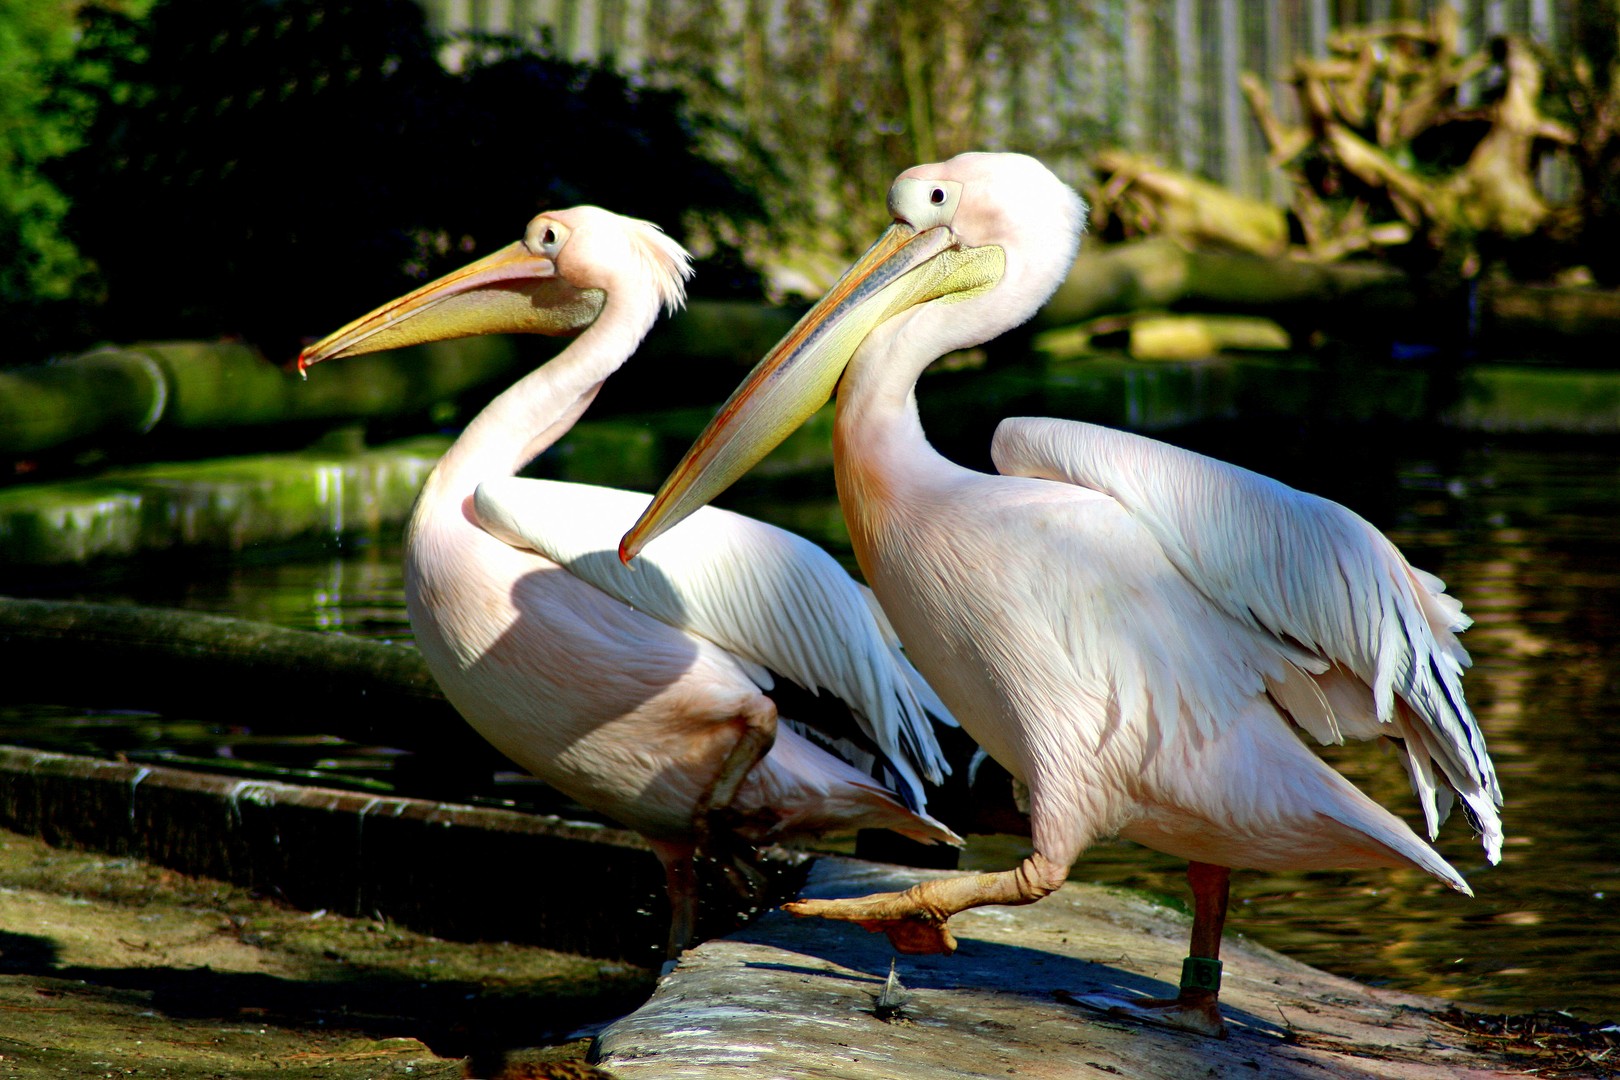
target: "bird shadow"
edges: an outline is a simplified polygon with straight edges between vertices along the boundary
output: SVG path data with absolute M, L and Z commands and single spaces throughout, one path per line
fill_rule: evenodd
M 736 940 L 769 946 L 807 958 L 807 962 L 755 961 L 745 965 L 758 970 L 861 985 L 876 999 L 892 965 L 907 990 L 1024 998 L 1032 1002 L 1067 1002 L 1054 1008 L 1054 1015 L 1071 1014 L 1077 1022 L 1128 1024 L 1135 1030 L 1177 1040 L 1204 1038 L 1188 1033 L 1136 1024 L 1074 1002 L 1091 994 L 1119 999 L 1175 997 L 1178 986 L 1128 969 L 1128 955 L 1088 959 L 1031 946 L 959 935 L 957 951 L 950 955 L 897 955 L 882 933 L 869 933 L 849 923 L 815 918 L 796 918 L 780 910 L 769 913 L 734 936 Z M 1285 1026 L 1224 1001 L 1221 1007 L 1231 1038 L 1254 1038 L 1273 1043 L 1289 1041 L 1293 1035 Z M 903 887 L 910 879 L 896 878 L 894 884 Z

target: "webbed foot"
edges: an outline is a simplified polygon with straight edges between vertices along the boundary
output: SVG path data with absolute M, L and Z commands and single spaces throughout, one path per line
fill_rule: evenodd
M 1065 1000 L 1106 1013 L 1110 1016 L 1188 1032 L 1214 1038 L 1226 1038 L 1227 1031 L 1218 1007 L 1218 996 L 1206 990 L 1185 990 L 1177 998 L 1130 998 L 1103 994 L 1081 995 L 1063 995 Z
M 949 954 L 955 951 L 957 942 L 947 925 L 948 918 L 920 903 L 911 890 L 900 893 L 880 893 L 858 898 L 835 900 L 798 900 L 783 905 L 783 910 L 800 917 L 812 916 L 853 922 L 870 932 L 883 932 L 898 952 L 909 954 Z

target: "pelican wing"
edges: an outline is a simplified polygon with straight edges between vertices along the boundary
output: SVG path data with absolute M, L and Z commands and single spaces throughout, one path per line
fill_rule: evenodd
M 1287 651 L 1308 654 L 1301 677 L 1270 681 L 1272 697 L 1306 726 L 1318 737 L 1341 730 L 1364 738 L 1381 732 L 1401 739 L 1432 838 L 1450 806 L 1451 790 L 1436 781 L 1436 768 L 1463 799 L 1493 861 L 1499 859 L 1501 792 L 1479 728 L 1464 699 L 1460 679 L 1470 660 L 1455 635 L 1471 623 L 1438 578 L 1414 568 L 1376 528 L 1346 508 L 1242 468 L 1132 434 L 1084 423 L 1042 418 L 1015 418 L 1001 422 L 991 448 L 996 467 L 1002 474 L 1061 481 L 1111 496 L 1152 534 L 1181 575 L 1229 617 L 1272 634 Z
M 719 508 L 706 508 L 653 545 L 630 568 L 619 562 L 618 539 L 645 506 L 647 495 L 594 486 L 523 478 L 505 478 L 483 482 L 475 493 L 475 507 L 482 527 L 509 544 L 534 550 L 631 607 L 719 645 L 751 667 L 762 688 L 770 689 L 772 671 L 815 693 L 827 690 L 849 706 L 870 746 L 874 744 L 904 782 L 915 807 L 922 804 L 921 777 L 937 784 L 950 771 L 932 729 L 928 714 L 954 726 L 947 710 L 902 654 L 898 639 L 869 593 L 819 547 L 789 532 Z

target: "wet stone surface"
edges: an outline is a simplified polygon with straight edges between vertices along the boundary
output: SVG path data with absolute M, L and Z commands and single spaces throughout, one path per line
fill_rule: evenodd
M 900 1080 L 940 1077 L 1214 1076 L 1434 1078 L 1497 1074 L 1511 1065 L 1432 1016 L 1443 1002 L 1377 990 L 1312 969 L 1243 939 L 1227 939 L 1222 997 L 1230 1037 L 1222 1041 L 1134 1025 L 1076 1006 L 1068 998 L 1092 993 L 1171 996 L 1185 952 L 1189 920 L 1134 893 L 1072 884 L 1029 908 L 985 908 L 952 921 L 961 949 L 952 957 L 900 957 L 895 969 L 906 989 L 899 1009 L 878 1003 L 894 956 L 884 939 L 850 926 L 772 913 L 741 933 L 690 951 L 645 1007 L 610 1026 L 599 1038 L 600 1064 L 622 1078 L 813 1077 L 823 1080 Z M 844 896 L 906 887 L 930 873 L 828 858 L 815 864 L 806 894 Z

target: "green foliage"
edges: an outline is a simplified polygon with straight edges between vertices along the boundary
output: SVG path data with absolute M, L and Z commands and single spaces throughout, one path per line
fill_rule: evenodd
M 12 345 L 30 345 L 28 329 L 37 326 L 41 307 L 72 296 L 86 269 L 75 248 L 61 236 L 60 223 L 68 208 L 65 196 L 40 173 L 41 165 L 76 145 L 77 136 L 72 117 L 45 112 L 49 71 L 73 52 L 73 24 L 65 6 L 26 0 L 0 0 L 0 320 L 13 329 Z
M 736 224 L 759 219 L 765 213 L 752 189 L 741 184 L 732 170 L 706 157 L 702 151 L 719 122 L 690 115 L 681 92 L 636 85 L 611 69 L 578 65 L 506 38 L 474 38 L 460 79 L 453 197 L 464 201 L 462 226 L 470 235 L 496 237 L 504 244 L 516 234 L 509 208 L 480 195 L 510 189 L 530 212 L 591 202 L 656 222 L 678 236 L 690 217 Z M 693 284 L 703 294 L 744 291 L 757 296 L 758 281 L 746 274 L 718 280 L 708 264 Z M 709 260 L 737 266 L 732 251 Z
M 1112 48 L 1093 5 L 1044 0 L 891 0 L 829 4 L 787 0 L 767 15 L 753 3 L 739 19 L 738 5 L 717 0 L 689 0 L 649 6 L 643 31 L 648 59 L 661 80 L 685 92 L 697 108 L 711 115 L 744 117 L 749 139 L 727 145 L 737 169 L 762 193 L 789 255 L 777 260 L 798 270 L 822 261 L 841 269 L 888 222 L 882 194 L 901 169 L 971 150 L 1036 150 L 1061 172 L 1079 153 L 1099 146 L 1103 128 L 1092 116 L 1099 103 L 1083 72 L 1091 52 Z
M 757 202 L 726 171 L 697 154 L 700 137 L 674 92 L 646 90 L 610 71 L 582 67 L 500 39 L 463 43 L 469 61 L 458 75 L 443 69 L 419 8 L 406 0 L 160 0 L 143 20 L 96 5 L 83 8 L 78 50 L 60 69 L 48 105 L 62 116 L 89 118 L 78 146 L 50 161 L 49 174 L 69 201 L 63 235 L 94 264 L 104 301 L 91 310 L 81 340 L 238 336 L 261 346 L 274 359 L 289 359 L 302 339 L 324 334 L 366 309 L 518 236 L 529 217 L 543 209 L 588 201 L 656 221 L 678 236 L 689 213 L 744 222 L 759 214 Z

